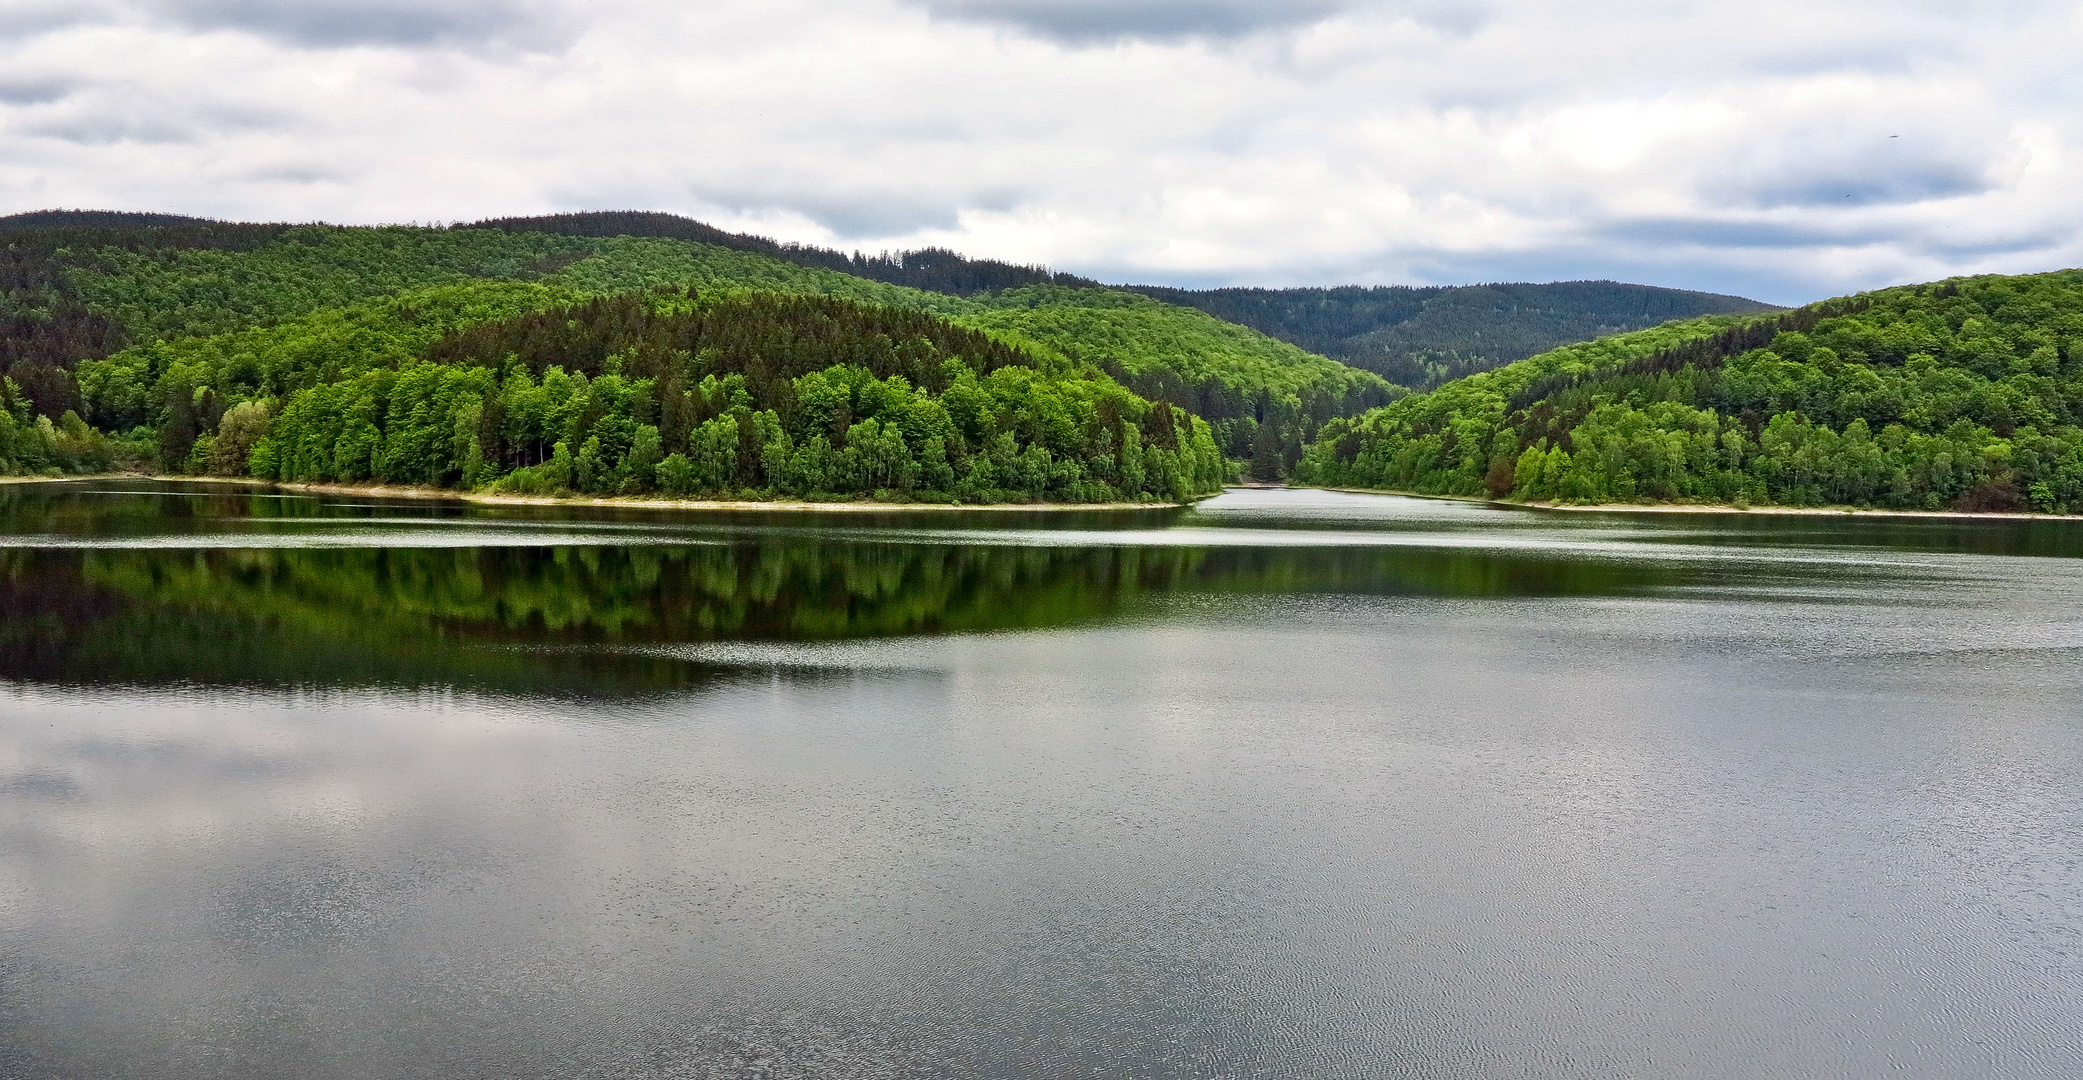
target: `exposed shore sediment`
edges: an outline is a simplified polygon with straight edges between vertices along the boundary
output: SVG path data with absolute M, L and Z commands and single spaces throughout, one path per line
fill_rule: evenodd
M 1813 507 L 1792 507 L 1773 505 L 1736 506 L 1725 504 L 1650 503 L 1646 504 L 1566 504 L 1547 502 L 1523 502 L 1476 497 L 1429 494 L 1393 490 L 1332 487 L 1323 490 L 1458 502 L 1517 509 L 1569 512 L 1674 514 L 1730 514 L 1756 516 L 1814 516 L 1878 518 L 1990 520 L 2083 521 L 2083 515 L 2061 515 L 2020 512 L 1973 512 L 1869 508 L 1845 506 Z
M 1186 504 L 1171 502 L 1067 504 L 1055 503 L 956 504 L 944 503 L 898 503 L 861 500 L 824 502 L 803 500 L 695 500 L 645 497 L 537 496 L 466 492 L 449 489 L 390 485 L 283 482 L 243 478 L 132 473 L 111 473 L 71 476 L 3 477 L 0 483 L 31 483 L 121 480 L 143 480 L 236 485 L 276 491 L 457 502 L 498 506 L 537 506 L 683 510 L 889 512 L 943 511 L 1038 512 L 1144 510 L 1174 509 Z

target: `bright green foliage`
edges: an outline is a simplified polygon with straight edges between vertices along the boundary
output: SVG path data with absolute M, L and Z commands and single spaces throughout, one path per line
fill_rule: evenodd
M 697 288 L 703 291 L 733 290 L 820 295 L 945 314 L 969 309 L 960 298 L 878 282 L 827 269 L 802 266 L 764 255 L 711 245 L 666 239 L 622 237 L 591 241 L 597 254 L 562 269 L 555 280 L 592 295 L 611 295 L 644 290 Z
M 956 321 L 1042 344 L 1069 357 L 1095 364 L 1141 395 L 1178 404 L 1210 420 L 1219 446 L 1231 457 L 1251 460 L 1254 474 L 1269 479 L 1283 475 L 1298 457 L 1306 439 L 1324 421 L 1392 400 L 1402 392 L 1375 376 L 1190 308 L 1173 306 L 1123 291 L 1038 285 L 976 299 L 985 310 L 956 315 Z
M 560 286 L 506 281 L 432 287 L 346 308 L 325 310 L 280 325 L 205 338 L 190 338 L 130 348 L 104 360 L 81 363 L 77 379 L 89 418 L 102 429 L 124 431 L 148 426 L 155 434 L 160 462 L 173 471 L 217 471 L 195 452 L 231 408 L 243 402 L 275 401 L 297 390 L 406 364 L 447 333 L 463 327 L 575 300 L 580 295 Z
M 1277 289 L 1245 288 L 1190 290 L 1138 286 L 1135 290 L 1165 302 L 1199 308 L 1221 319 L 1247 326 L 1414 388 L 1429 388 L 1451 379 L 1491 369 L 1569 343 L 1713 314 L 1746 314 L 1772 310 L 1771 306 L 1737 297 L 1606 281 L 1430 287 L 1393 286 Z
M 278 397 L 317 382 L 335 381 L 411 360 L 447 333 L 472 325 L 578 301 L 585 295 L 563 286 L 498 280 L 432 287 L 342 308 L 325 310 L 278 325 L 202 338 L 188 338 L 139 346 L 78 367 L 78 380 L 90 419 L 101 427 L 117 430 L 181 422 L 183 403 L 201 393 L 214 401 L 214 409 L 199 426 L 209 429 L 223 409 L 240 401 Z
M 1165 403 L 1151 404 L 1099 374 L 1037 359 L 986 335 L 918 313 L 825 298 L 757 293 L 698 299 L 671 294 L 623 297 L 474 325 L 423 346 L 420 358 L 346 372 L 321 371 L 290 392 L 247 456 L 250 474 L 268 479 L 501 488 L 517 492 L 700 496 L 868 497 L 910 500 L 1098 502 L 1189 499 L 1218 489 L 1226 471 L 1207 424 Z M 230 438 L 221 425 L 210 452 Z
M 560 236 L 397 226 L 369 228 L 315 225 L 287 228 L 273 242 L 249 251 L 186 247 L 104 248 L 87 255 L 69 275 L 76 295 L 92 309 L 120 321 L 138 341 L 217 334 L 417 288 L 474 279 L 535 277 L 590 254 L 600 242 Z
M 1730 327 L 1729 320 L 1699 320 L 1561 349 L 1327 426 L 1300 470 L 1309 482 L 1433 493 L 1592 503 L 1619 501 L 1729 501 L 2066 512 L 2083 508 L 2083 271 L 2020 277 L 1984 277 L 1887 290 Z
M 1509 400 L 1542 379 L 1583 375 L 1645 358 L 1680 342 L 1708 337 L 1735 320 L 1709 317 L 1559 348 L 1496 370 L 1454 381 L 1428 393 L 1410 396 L 1347 421 L 1328 422 L 1306 454 L 1297 475 L 1307 482 L 1436 493 L 1469 494 L 1481 493 L 1502 429 L 1515 454 L 1517 431 L 1506 426 Z
M 1113 290 L 1050 285 L 960 297 L 890 284 L 766 253 L 663 237 L 601 237 L 484 229 L 202 226 L 76 232 L 77 249 L 34 232 L 20 234 L 3 254 L 34 255 L 36 288 L 23 293 L 21 359 L 0 352 L 0 365 L 21 375 L 38 410 L 53 417 L 71 408 L 111 431 L 151 426 L 169 467 L 185 462 L 225 409 L 241 401 L 290 393 L 306 375 L 334 382 L 377 366 L 396 366 L 448 329 L 597 296 L 660 288 L 780 292 L 844 298 L 941 315 L 1024 345 L 1037 357 L 1070 356 L 1126 381 L 1139 394 L 1212 417 L 1224 453 L 1254 460 L 1255 471 L 1275 476 L 1293 462 L 1305 437 L 1323 420 L 1388 400 L 1400 391 L 1377 378 L 1196 311 Z
M 30 400 L 12 378 L 0 377 L 0 476 L 77 474 L 109 471 L 119 458 L 118 450 L 105 436 L 89 427 L 76 412 L 68 411 L 55 423 L 47 416 L 35 415 Z
M 1253 459 L 1257 472 L 1278 477 L 1298 458 L 1306 436 L 1325 420 L 1392 400 L 1401 391 L 1375 376 L 1190 308 L 1171 306 L 1122 290 L 1039 285 L 962 298 L 893 285 L 741 251 L 669 240 L 621 238 L 604 242 L 599 255 L 563 270 L 557 280 L 598 295 L 662 287 L 740 288 L 841 297 L 931 312 L 1027 346 L 1041 355 L 1059 355 L 1096 366 L 1144 397 L 1168 402 L 1210 420 L 1219 447 L 1230 457 Z
M 0 476 L 85 474 L 110 471 L 118 459 L 117 448 L 102 434 L 88 427 L 76 413 L 68 411 L 55 425 L 48 417 L 38 416 L 31 419 L 14 410 L 0 410 Z

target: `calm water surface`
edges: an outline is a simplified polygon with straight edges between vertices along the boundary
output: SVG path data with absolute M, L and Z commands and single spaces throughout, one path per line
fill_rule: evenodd
M 578 513 L 270 495 L 198 485 L 84 483 L 0 488 L 0 1077 L 2069 1077 L 2083 1074 L 2083 529 L 2074 524 L 1554 514 L 1304 491 L 1235 491 L 1193 510 L 1114 516 Z

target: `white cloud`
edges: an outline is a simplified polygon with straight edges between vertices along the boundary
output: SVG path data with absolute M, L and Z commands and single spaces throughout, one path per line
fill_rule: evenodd
M 880 249 L 931 244 L 1122 280 L 1216 283 L 1416 282 L 1607 276 L 1797 300 L 1900 280 L 2083 264 L 2083 102 L 2072 72 L 2083 23 L 2071 3 L 1707 3 L 1375 2 L 928 0 L 752 0 L 712 7 L 615 0 L 380 0 L 140 0 L 38 5 L 32 0 L 0 16 L 0 212 L 54 205 L 157 209 L 258 219 L 431 220 L 585 208 L 658 208 L 798 240 Z

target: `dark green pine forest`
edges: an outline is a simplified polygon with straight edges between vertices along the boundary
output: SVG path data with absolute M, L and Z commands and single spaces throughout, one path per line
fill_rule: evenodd
M 1697 319 L 1559 348 L 1323 427 L 1297 471 L 1304 483 L 1422 493 L 1578 503 L 1659 502 L 1861 506 L 1925 510 L 2078 512 L 2083 503 L 2083 270 L 2036 275 L 1978 277 L 1876 291 L 1777 314 Z

